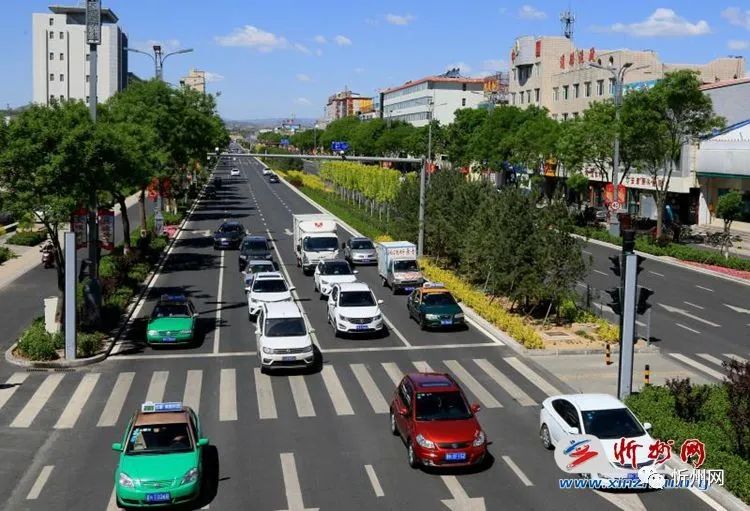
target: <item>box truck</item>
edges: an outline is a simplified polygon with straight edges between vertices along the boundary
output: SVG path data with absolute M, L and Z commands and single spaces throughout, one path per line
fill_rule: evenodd
M 376 244 L 378 263 L 378 271 L 384 286 L 390 287 L 394 295 L 400 290 L 410 291 L 422 285 L 425 280 L 417 264 L 416 247 L 413 243 L 405 241 L 396 241 L 392 242 L 383 242 Z
M 337 236 L 337 225 L 334 217 L 324 214 L 299 214 L 293 216 L 293 237 L 297 266 L 302 267 L 304 274 L 311 274 L 320 260 L 332 258 L 337 255 L 339 244 Z

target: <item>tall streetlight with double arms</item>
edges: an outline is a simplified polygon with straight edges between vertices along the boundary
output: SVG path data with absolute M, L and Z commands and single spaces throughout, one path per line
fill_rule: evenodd
M 419 216 L 418 225 L 418 235 L 417 254 L 419 258 L 424 255 L 425 214 L 426 192 L 426 176 L 427 166 L 432 164 L 432 125 L 434 114 L 434 99 L 430 98 L 428 103 L 429 107 L 428 126 L 428 146 L 426 159 L 422 166 L 420 174 Z M 442 103 L 436 106 L 443 106 L 448 103 Z
M 153 45 L 153 54 L 146 51 L 133 48 L 126 48 L 127 51 L 138 53 L 148 56 L 153 60 L 155 67 L 155 77 L 161 81 L 163 81 L 163 63 L 168 57 L 173 55 L 190 53 L 194 51 L 192 48 L 178 50 L 164 54 L 161 45 Z

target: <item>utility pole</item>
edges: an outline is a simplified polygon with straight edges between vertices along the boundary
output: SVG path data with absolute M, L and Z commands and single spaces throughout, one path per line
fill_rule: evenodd
M 419 211 L 418 230 L 418 235 L 417 256 L 421 258 L 424 254 L 424 241 L 425 219 L 426 183 L 426 167 L 431 163 L 432 141 L 432 122 L 434 102 L 431 97 L 429 101 L 428 132 L 428 145 L 427 156 L 421 168 L 420 177 Z
M 170 53 L 164 54 L 161 45 L 155 45 L 151 48 L 153 49 L 153 54 L 146 51 L 133 48 L 124 48 L 128 51 L 145 55 L 153 60 L 155 68 L 155 72 L 154 77 L 163 82 L 163 68 L 164 62 L 168 57 L 173 55 L 190 53 L 194 51 L 192 48 L 178 50 Z

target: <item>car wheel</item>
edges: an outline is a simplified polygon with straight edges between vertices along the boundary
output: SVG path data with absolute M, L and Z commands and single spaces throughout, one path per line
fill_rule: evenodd
M 425 321 L 423 316 L 420 316 L 418 320 L 420 329 L 422 330 L 426 330 L 427 328 Z
M 397 427 L 394 413 L 391 410 L 390 415 L 390 428 L 391 432 L 394 436 L 398 436 L 399 434 Z
M 382 287 L 388 287 L 387 279 L 385 277 L 381 277 L 381 281 Z
M 540 430 L 540 437 L 542 444 L 545 449 L 550 450 L 554 448 L 551 439 L 550 433 L 547 425 L 543 424 Z
M 337 325 L 336 321 L 334 320 L 332 324 L 334 332 L 334 337 L 338 338 L 339 336 L 340 338 L 340 332 Z
M 407 449 L 407 459 L 408 463 L 411 468 L 418 468 L 420 463 L 419 459 L 417 457 L 412 444 L 410 440 Z

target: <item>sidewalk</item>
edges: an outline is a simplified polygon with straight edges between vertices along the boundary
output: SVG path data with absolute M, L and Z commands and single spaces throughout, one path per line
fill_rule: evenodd
M 742 241 L 733 241 L 733 245 L 729 249 L 730 255 L 733 255 L 745 258 L 750 258 L 750 224 L 741 222 L 733 222 L 730 233 L 732 237 L 738 236 Z M 700 225 L 695 228 L 695 232 L 701 232 L 712 233 L 723 232 L 723 221 L 715 218 L 711 225 Z M 718 251 L 719 248 L 703 244 L 699 246 Z
M 12 250 L 18 257 L 11 259 L 0 265 L 0 290 L 16 280 L 36 266 L 41 264 L 41 257 L 38 246 L 30 247 L 5 244 L 6 238 L 0 242 Z M 126 207 L 129 208 L 138 202 L 140 191 L 126 199 Z M 117 220 L 120 215 L 120 210 L 119 206 L 115 206 L 115 216 Z M 62 231 L 58 234 L 62 237 Z

